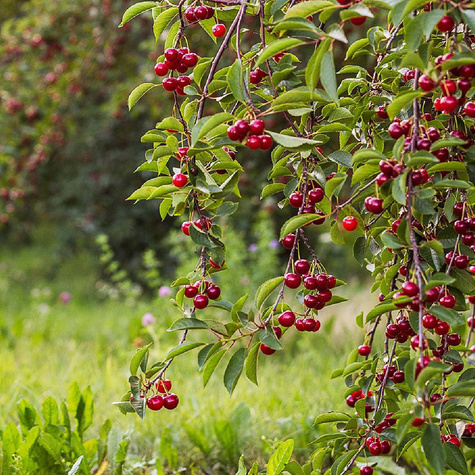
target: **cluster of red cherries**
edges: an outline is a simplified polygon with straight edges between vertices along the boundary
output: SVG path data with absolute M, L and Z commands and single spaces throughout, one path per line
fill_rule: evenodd
M 189 23 L 195 23 L 200 21 L 209 19 L 213 18 L 215 10 L 210 6 L 206 5 L 202 5 L 197 7 L 190 7 L 186 9 L 185 13 L 185 17 Z M 216 23 L 212 28 L 212 33 L 214 37 L 218 38 L 223 36 L 226 32 L 226 28 L 224 24 Z
M 293 192 L 289 197 L 289 204 L 293 207 L 299 209 L 301 208 L 301 214 L 316 214 L 320 216 L 310 223 L 306 224 L 322 225 L 325 221 L 325 213 L 317 209 L 316 210 L 316 205 L 324 199 L 324 191 L 318 183 L 314 182 L 310 184 L 313 186 L 304 197 L 304 193 L 298 190 Z
M 195 67 L 198 61 L 198 56 L 187 48 L 183 47 L 184 48 L 169 48 L 164 51 L 165 61 L 156 63 L 154 70 L 158 76 L 166 76 L 171 71 L 176 71 L 179 73 L 185 73 L 190 68 Z M 162 85 L 165 90 L 171 92 L 175 91 L 179 95 L 185 95 L 184 88 L 191 84 L 191 78 L 185 75 L 176 78 L 172 76 L 167 77 L 162 80 Z
M 160 379 L 156 384 L 156 389 L 159 393 L 147 399 L 147 406 L 150 410 L 157 411 L 164 407 L 165 409 L 172 410 L 177 407 L 179 403 L 179 399 L 177 395 L 170 392 L 172 386 L 172 382 L 167 379 Z
M 227 135 L 230 140 L 242 142 L 247 138 L 246 145 L 250 150 L 258 150 L 256 149 L 266 150 L 270 149 L 273 143 L 272 137 L 270 135 L 264 134 L 265 124 L 263 120 L 259 119 L 255 119 L 250 122 L 243 119 L 237 121 L 227 129 Z
M 185 286 L 185 290 L 184 293 L 185 297 L 193 299 L 193 304 L 195 309 L 203 309 L 207 307 L 209 303 L 209 300 L 217 300 L 221 294 L 221 290 L 219 286 L 210 281 L 202 280 L 190 285 Z
M 181 228 L 182 232 L 187 236 L 191 235 L 190 234 L 190 227 L 193 223 L 198 229 L 202 230 L 207 230 L 211 229 L 212 223 L 212 221 L 207 217 L 203 217 L 203 218 L 192 221 L 194 222 L 188 221 L 186 221 L 182 223 Z

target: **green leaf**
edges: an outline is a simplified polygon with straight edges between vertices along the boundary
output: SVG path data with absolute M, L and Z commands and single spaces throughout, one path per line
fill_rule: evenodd
M 392 102 L 387 106 L 387 112 L 391 120 L 406 106 L 410 103 L 415 99 L 420 97 L 424 95 L 425 93 L 421 91 L 412 91 L 410 92 L 406 92 L 399 95 L 394 98 Z
M 322 11 L 328 8 L 335 8 L 335 4 L 332 1 L 310 0 L 309 1 L 298 3 L 289 8 L 285 14 L 284 18 L 296 17 L 300 17 L 305 18 L 309 16 Z
M 366 46 L 369 44 L 369 40 L 367 38 L 363 38 L 356 41 L 350 45 L 347 51 L 345 60 L 346 59 L 350 59 L 354 56 L 357 51 Z
M 230 395 L 233 392 L 241 374 L 243 369 L 245 354 L 245 348 L 239 348 L 233 355 L 229 361 L 224 374 L 224 384 Z
M 437 425 L 433 424 L 428 424 L 425 428 L 421 440 L 425 455 L 429 463 L 439 475 L 444 475 L 445 455 L 440 436 L 440 431 Z
M 259 332 L 259 337 L 261 342 L 272 349 L 277 350 L 281 350 L 282 346 L 275 334 L 273 328 L 269 325 Z
M 244 84 L 242 68 L 242 64 L 240 60 L 236 59 L 232 66 L 229 68 L 228 72 L 227 77 L 229 88 L 237 101 L 245 103 L 246 99 L 244 91 Z
M 378 305 L 369 312 L 366 317 L 366 323 L 368 323 L 374 320 L 380 315 L 384 314 L 397 309 L 397 306 L 393 303 L 385 303 Z
M 352 418 L 348 414 L 339 412 L 331 412 L 327 413 L 318 415 L 315 419 L 314 424 L 315 425 L 326 423 L 337 422 L 347 422 Z
M 169 360 L 175 358 L 175 357 L 192 350 L 196 348 L 204 345 L 204 343 L 198 342 L 187 342 L 189 343 L 184 343 L 176 347 L 169 351 L 164 361 Z
M 277 193 L 283 191 L 286 185 L 282 183 L 273 183 L 265 186 L 261 194 L 261 199 L 263 199 L 269 196 Z
M 352 156 L 350 153 L 343 150 L 339 150 L 329 154 L 328 157 L 330 160 L 338 164 L 348 168 L 352 168 Z
M 260 343 L 256 343 L 251 349 L 246 359 L 245 368 L 245 373 L 247 377 L 250 381 L 256 385 L 258 385 L 257 371 L 259 351 L 260 347 Z
M 157 3 L 153 1 L 145 1 L 136 3 L 130 7 L 124 12 L 121 23 L 120 23 L 119 27 L 121 27 L 128 22 L 137 16 L 156 7 L 157 7 Z
M 406 434 L 402 440 L 402 441 L 398 443 L 397 450 L 397 456 L 396 460 L 397 460 L 422 436 L 422 433 L 413 431 Z M 411 424 L 412 426 L 412 421 L 413 419 L 411 418 Z
M 304 42 L 302 40 L 295 38 L 282 38 L 284 39 L 279 39 L 271 43 L 262 51 L 258 57 L 255 65 L 256 67 L 263 63 L 266 60 L 279 53 L 295 47 L 300 45 Z
M 275 142 L 287 149 L 299 149 L 303 147 L 306 149 L 311 149 L 315 146 L 321 144 L 321 141 L 314 140 L 310 139 L 277 133 L 269 131 L 265 131 L 270 135 L 271 135 Z
M 158 84 L 148 83 L 143 83 L 135 88 L 130 94 L 128 98 L 128 106 L 129 110 L 149 91 L 154 88 L 159 86 Z
M 284 277 L 280 276 L 271 279 L 263 283 L 258 289 L 256 293 L 255 302 L 256 307 L 259 309 L 263 304 L 272 292 L 284 281 Z
M 314 90 L 320 78 L 321 72 L 321 66 L 322 60 L 324 56 L 329 49 L 331 45 L 331 40 L 332 39 L 328 38 L 321 42 L 315 50 L 308 62 L 305 72 L 306 83 L 311 92 Z M 295 6 L 307 4 L 310 2 L 303 2 Z
M 282 442 L 272 455 L 269 460 L 267 467 L 267 475 L 277 475 L 281 474 L 284 469 L 286 464 L 288 463 L 293 452 L 294 446 L 294 439 L 289 439 L 289 440 Z
M 222 112 L 211 116 L 205 117 L 201 119 L 194 125 L 191 136 L 192 138 L 191 143 L 191 147 L 194 147 L 198 141 L 210 132 L 223 123 L 231 120 L 235 117 L 233 115 L 226 112 Z
M 211 376 L 214 371 L 227 350 L 223 349 L 218 351 L 209 359 L 204 368 L 203 375 L 203 382 L 204 386 L 206 386 Z
M 443 446 L 447 465 L 454 470 L 459 473 L 463 475 L 469 475 L 467 467 L 467 463 L 464 455 L 460 448 L 455 445 L 451 443 L 444 443 Z
M 406 184 L 407 172 L 399 175 L 393 180 L 392 189 L 392 195 L 397 203 L 405 205 L 406 195 Z
M 179 132 L 183 132 L 184 128 L 182 123 L 177 119 L 173 117 L 169 116 L 171 117 L 167 117 L 160 122 L 156 125 L 156 128 L 161 130 L 166 129 L 173 130 Z
M 472 274 L 464 270 L 459 269 L 455 268 L 452 268 L 450 273 L 455 279 L 453 286 L 460 290 L 462 292 L 466 294 L 473 294 L 475 291 L 475 280 Z
M 323 56 L 321 64 L 321 68 L 320 79 L 323 87 L 328 94 L 335 102 L 338 106 L 337 82 L 334 63 L 332 50 L 328 50 Z
M 159 40 L 161 35 L 171 21 L 178 13 L 178 8 L 174 7 L 167 6 L 158 16 L 154 21 L 153 30 L 154 35 L 157 42 Z
M 283 225 L 281 229 L 280 236 L 280 241 L 287 235 L 295 231 L 303 226 L 316 220 L 317 219 L 321 218 L 321 216 L 313 213 L 308 214 L 296 215 L 287 220 Z
M 475 34 L 475 10 L 471 9 L 463 9 L 461 12 L 461 16 L 464 21 L 469 27 L 473 34 L 474 32 Z
M 184 330 L 195 329 L 208 329 L 209 327 L 207 323 L 201 320 L 194 318 L 181 318 L 174 322 L 171 326 L 167 331 L 171 332 L 172 331 Z
M 202 247 L 210 248 L 211 249 L 217 247 L 215 243 L 210 239 L 209 235 L 198 228 L 193 224 L 189 228 L 190 239 L 191 237 L 192 241 Z
M 447 396 L 451 397 L 456 396 L 468 396 L 472 397 L 475 396 L 475 380 L 467 380 L 460 382 L 456 383 L 449 388 L 447 392 Z
M 145 358 L 150 347 L 153 343 L 150 343 L 144 347 L 140 348 L 131 359 L 129 368 L 131 376 L 135 376 L 141 364 L 143 359 Z

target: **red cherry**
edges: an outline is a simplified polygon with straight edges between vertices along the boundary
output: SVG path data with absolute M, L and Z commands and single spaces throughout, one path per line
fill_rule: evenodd
M 444 32 L 448 32 L 452 30 L 454 28 L 455 24 L 454 20 L 449 16 L 445 15 L 441 19 L 436 25 L 439 31 Z
M 310 269 L 310 263 L 305 259 L 301 259 L 296 261 L 294 265 L 295 269 L 295 270 L 298 274 L 303 275 L 308 273 Z
M 350 22 L 354 25 L 359 26 L 365 23 L 366 19 L 366 17 L 364 16 L 360 16 L 356 17 L 350 18 Z
M 250 136 L 247 140 L 246 145 L 249 149 L 254 150 L 256 150 L 260 148 L 261 146 L 260 138 L 257 136 Z
M 178 405 L 179 403 L 179 399 L 177 395 L 173 393 L 169 394 L 163 398 L 163 405 L 166 409 L 171 410 L 175 409 Z
M 198 56 L 194 53 L 187 53 L 181 58 L 181 62 L 186 66 L 189 68 L 193 67 L 197 64 L 198 60 Z
M 155 65 L 154 70 L 157 76 L 165 76 L 169 71 L 169 69 L 164 62 L 160 62 Z
M 249 127 L 251 134 L 256 135 L 261 135 L 265 128 L 265 124 L 263 120 L 258 119 L 254 119 L 249 125 Z
M 207 296 L 205 295 L 200 295 L 197 295 L 193 300 L 194 307 L 198 309 L 203 309 L 207 307 L 208 306 L 209 300 Z
M 185 17 L 189 23 L 193 23 L 193 22 L 197 21 L 194 11 L 196 10 L 192 7 L 189 7 L 185 12 Z
M 441 305 L 446 308 L 452 308 L 455 306 L 456 300 L 454 296 L 449 294 L 440 298 L 439 301 L 440 305 Z
M 325 306 L 324 302 L 321 302 L 318 297 L 314 295 L 309 294 L 304 296 L 304 305 L 308 308 L 320 310 Z
M 438 324 L 438 320 L 435 316 L 430 314 L 427 314 L 423 316 L 422 321 L 423 326 L 428 329 L 432 329 L 436 328 L 437 324 Z
M 249 80 L 251 84 L 258 84 L 260 83 L 262 79 L 258 73 L 256 72 L 258 71 L 252 71 L 250 74 L 250 78 Z
M 184 234 L 188 236 L 189 236 L 189 229 L 191 225 L 191 223 L 190 221 L 186 221 L 181 225 L 181 229 L 183 233 Z
M 267 150 L 271 148 L 273 143 L 273 140 L 271 136 L 269 135 L 259 135 L 260 145 L 260 149 L 263 150 Z
M 387 440 L 383 440 L 381 443 L 382 450 L 382 454 L 387 454 L 390 452 L 391 448 L 391 443 Z
M 385 120 L 386 118 L 387 120 L 389 116 L 386 110 L 385 106 L 379 106 L 379 107 L 376 113 L 379 118 Z
M 378 441 L 379 442 L 374 442 L 369 445 L 368 449 L 372 456 L 377 456 L 382 454 L 382 446 L 380 442 Z
M 371 347 L 368 345 L 361 345 L 358 347 L 358 351 L 359 355 L 363 356 L 367 356 L 369 355 L 371 351 Z
M 301 283 L 301 279 L 300 275 L 293 273 L 289 273 L 284 276 L 285 285 L 291 289 L 295 289 L 299 287 Z
M 404 131 L 400 125 L 396 123 L 393 122 L 388 128 L 388 132 L 391 138 L 396 140 L 402 136 L 404 135 Z
M 185 186 L 187 184 L 188 180 L 187 176 L 181 173 L 178 173 L 173 176 L 172 181 L 173 185 L 174 185 L 179 188 L 181 188 Z
M 455 257 L 454 262 L 455 267 L 459 268 L 460 269 L 465 269 L 469 264 L 469 256 L 463 254 Z
M 270 355 L 274 354 L 276 350 L 273 349 L 262 343 L 261 343 L 260 347 L 260 351 L 264 354 L 266 355 Z
M 394 383 L 399 384 L 403 383 L 405 379 L 405 376 L 403 371 L 395 371 L 392 377 Z
M 172 77 L 167 77 L 169 78 L 165 78 L 162 80 L 162 84 L 165 90 L 170 91 L 175 91 L 178 85 L 177 80 L 176 78 Z
M 303 322 L 305 330 L 306 331 L 310 332 L 314 331 L 316 325 L 316 321 L 312 318 L 305 318 Z
M 192 285 L 188 285 L 185 287 L 185 291 L 184 293 L 187 298 L 194 298 L 198 293 L 198 289 L 196 286 Z
M 308 199 L 309 203 L 314 204 L 318 203 L 322 201 L 325 195 L 324 194 L 324 190 L 321 188 L 315 188 L 311 190 L 310 190 L 308 194 Z
M 365 466 L 360 469 L 360 475 L 372 475 L 373 473 L 373 468 L 370 466 Z
M 292 249 L 295 242 L 295 238 L 296 238 L 295 234 L 287 234 L 282 240 L 282 244 L 284 248 L 288 249 Z
M 291 327 L 295 322 L 296 317 L 294 313 L 290 311 L 285 312 L 279 316 L 278 320 L 280 325 L 284 327 Z
M 194 9 L 194 14 L 197 20 L 204 20 L 208 18 L 208 11 L 206 7 L 204 6 L 199 6 Z
M 164 405 L 164 399 L 163 397 L 159 395 L 155 395 L 147 400 L 147 407 L 152 410 L 156 411 L 161 409 Z
M 445 96 L 447 97 L 442 97 L 440 101 L 440 108 L 441 106 L 443 112 L 448 113 L 450 113 L 456 110 L 459 104 L 458 100 L 456 97 L 452 96 Z
M 444 95 L 447 96 L 453 95 L 456 92 L 457 86 L 454 80 L 446 80 L 441 83 L 441 88 Z
M 358 226 L 358 221 L 356 217 L 352 216 L 347 216 L 343 219 L 342 223 L 345 230 L 350 231 L 354 231 Z
M 461 336 L 457 333 L 454 333 L 447 335 L 447 344 L 451 346 L 457 346 L 461 344 Z
M 383 200 L 379 198 L 371 197 L 367 197 L 365 200 L 365 207 L 367 211 L 374 214 L 378 214 L 382 212 L 383 210 Z
M 188 76 L 181 76 L 177 78 L 177 82 L 179 87 L 183 88 L 191 84 L 191 78 Z
M 462 93 L 464 96 L 471 88 L 471 81 L 467 79 L 460 79 L 459 81 L 458 79 L 457 86 L 458 88 Z
M 304 196 L 302 195 L 304 194 L 299 191 L 297 191 L 292 193 L 289 197 L 289 202 L 292 207 L 296 208 L 300 208 L 300 207 L 303 203 Z
M 467 116 L 471 118 L 474 118 L 475 116 L 475 102 L 467 102 L 464 106 L 464 111 Z
M 460 443 L 461 443 L 459 438 L 455 435 L 451 435 L 447 441 L 447 442 L 457 446 L 458 447 L 460 447 Z
M 215 285 L 211 285 L 207 290 L 207 296 L 212 300 L 216 300 L 220 297 L 221 291 L 219 286 Z
M 309 276 L 304 278 L 304 287 L 308 290 L 314 290 L 318 288 L 317 280 L 316 278 L 312 276 Z
M 241 120 L 243 119 L 236 121 L 236 123 L 234 124 L 239 133 L 242 137 L 246 136 L 249 131 L 249 123 L 245 120 Z
M 403 294 L 407 296 L 413 297 L 417 295 L 419 293 L 419 289 L 418 285 L 413 282 L 408 281 L 403 283 L 401 289 Z
M 218 24 L 220 23 L 216 24 L 212 27 L 212 34 L 217 38 L 219 38 L 225 35 L 226 31 L 226 28 L 224 24 Z
M 438 321 L 437 325 L 434 330 L 435 330 L 435 333 L 442 336 L 442 335 L 446 335 L 450 330 L 450 325 L 448 322 L 442 321 Z
M 299 318 L 301 319 L 297 319 L 295 323 L 296 329 L 299 331 L 305 331 L 304 320 L 304 319 Z
M 172 386 L 172 382 L 168 379 L 160 379 L 156 384 L 156 385 L 158 392 L 162 393 L 166 393 L 169 392 Z
M 173 62 L 177 60 L 178 58 L 178 53 L 177 49 L 173 48 L 167 48 L 164 53 L 165 57 L 168 61 Z
M 420 418 L 416 417 L 413 421 L 411 426 L 418 427 L 424 424 L 425 422 L 425 418 Z
M 410 80 L 415 78 L 415 71 L 413 70 L 408 70 L 403 73 L 403 79 L 406 83 L 410 81 Z
M 427 75 L 423 75 L 419 78 L 418 82 L 419 86 L 423 91 L 428 92 L 432 91 L 436 87 L 436 83 L 428 76 Z
M 429 127 L 426 132 L 431 142 L 435 142 L 435 141 L 440 139 L 440 134 L 439 130 L 434 127 Z
M 227 135 L 230 140 L 236 141 L 241 140 L 241 135 L 238 131 L 237 128 L 233 125 L 227 128 Z

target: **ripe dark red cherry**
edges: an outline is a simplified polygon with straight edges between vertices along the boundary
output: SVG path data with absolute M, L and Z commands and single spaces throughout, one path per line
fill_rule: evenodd
M 453 226 L 453 227 L 455 231 L 459 234 L 465 234 L 467 231 L 467 224 L 466 222 L 461 220 L 456 220 Z
M 380 442 L 378 441 L 379 442 L 374 442 L 369 445 L 368 449 L 372 456 L 377 456 L 382 454 L 382 446 Z
M 176 78 L 172 77 L 167 77 L 169 78 L 165 78 L 162 80 L 162 84 L 165 90 L 170 91 L 175 91 L 178 85 L 177 80 Z
M 293 192 L 289 197 L 289 202 L 292 207 L 299 208 L 303 203 L 303 197 L 304 199 L 303 193 L 299 192 L 301 191 L 295 191 L 297 192 Z
M 242 120 L 242 119 L 235 122 L 235 126 L 240 135 L 244 137 L 248 133 L 249 129 L 249 124 L 246 120 Z
M 354 231 L 358 226 L 358 222 L 356 217 L 352 216 L 347 216 L 343 219 L 342 223 L 345 230 L 350 231 Z
M 250 136 L 247 140 L 246 144 L 248 148 L 252 150 L 256 150 L 260 148 L 261 144 L 261 142 L 258 136 Z
M 290 311 L 286 311 L 279 316 L 278 320 L 280 325 L 284 327 L 291 327 L 295 322 L 296 318 L 294 313 Z
M 295 325 L 297 330 L 300 331 L 305 331 L 304 321 L 305 320 L 300 318 L 296 320 Z
M 263 150 L 267 150 L 271 148 L 273 143 L 273 140 L 271 136 L 269 135 L 259 135 L 260 145 L 260 149 Z
M 221 293 L 220 287 L 215 285 L 211 285 L 207 290 L 207 297 L 208 295 L 209 299 L 214 300 L 218 299 L 220 297 Z
M 467 116 L 471 118 L 474 118 L 475 116 L 475 102 L 467 102 L 464 106 L 464 111 Z
M 388 128 L 388 132 L 391 138 L 396 140 L 402 136 L 404 135 L 404 131 L 402 127 L 398 124 L 396 123 L 392 123 Z
M 423 316 L 422 321 L 423 327 L 429 329 L 433 329 L 437 326 L 438 322 L 437 318 L 433 315 L 429 314 L 427 314 Z
M 173 176 L 172 181 L 173 185 L 174 185 L 179 188 L 180 188 L 184 187 L 187 183 L 188 179 L 187 176 L 181 173 L 178 173 Z
M 371 347 L 368 345 L 361 345 L 358 347 L 358 351 L 359 355 L 363 356 L 367 356 L 369 355 L 371 351 Z
M 438 321 L 437 325 L 434 330 L 435 330 L 435 333 L 442 336 L 442 335 L 446 335 L 450 330 L 450 325 L 448 322 L 442 321 Z
M 373 468 L 370 466 L 365 466 L 360 469 L 360 475 L 372 475 L 373 473 Z
M 285 283 L 286 286 L 290 288 L 295 289 L 299 287 L 301 282 L 301 278 L 300 275 L 293 273 L 290 273 L 286 274 L 284 279 Z
M 250 133 L 254 135 L 261 135 L 265 128 L 265 124 L 263 120 L 258 119 L 254 119 L 249 125 Z
M 364 16 L 360 16 L 356 17 L 350 18 L 350 22 L 354 25 L 359 26 L 365 23 L 366 19 L 366 17 Z
M 457 333 L 453 333 L 448 335 L 447 336 L 447 344 L 451 346 L 456 346 L 460 345 L 461 341 L 461 336 Z
M 241 135 L 237 129 L 236 126 L 232 125 L 233 126 L 228 127 L 227 131 L 227 135 L 229 139 L 234 141 L 241 140 Z
M 194 298 L 198 293 L 198 289 L 196 286 L 192 285 L 187 285 L 185 288 L 185 289 L 184 293 L 187 298 Z
M 295 270 L 298 274 L 303 275 L 308 273 L 310 269 L 310 263 L 305 259 L 299 259 L 294 263 Z
M 457 84 L 452 80 L 446 80 L 441 83 L 441 87 L 443 94 L 447 96 L 452 95 L 456 92 L 457 86 Z
M 167 67 L 165 63 L 160 62 L 155 65 L 154 70 L 157 76 L 164 76 L 169 72 L 169 68 Z
M 172 382 L 168 379 L 160 379 L 156 384 L 156 385 L 158 392 L 163 393 L 168 393 L 170 390 L 172 386 Z
M 458 79 L 457 86 L 458 88 L 462 93 L 464 96 L 471 88 L 471 81 L 467 79 L 460 79 L 459 81 Z
M 441 305 L 446 308 L 452 308 L 455 306 L 456 300 L 454 296 L 449 294 L 448 295 L 442 296 L 439 300 L 440 305 Z
M 469 264 L 469 256 L 462 254 L 455 257 L 454 262 L 455 267 L 459 268 L 460 269 L 465 269 Z
M 186 221 L 182 224 L 181 228 L 182 232 L 186 235 L 189 236 L 190 232 L 189 229 L 191 225 L 191 223 L 190 221 Z
M 198 60 L 198 56 L 194 53 L 186 53 L 188 54 L 184 54 L 181 60 L 182 63 L 186 66 L 190 68 L 195 66 L 197 64 Z
M 270 355 L 274 354 L 276 350 L 273 349 L 262 343 L 261 343 L 260 347 L 260 351 L 264 354 L 266 355 Z
M 152 410 L 156 411 L 161 409 L 164 405 L 164 398 L 160 395 L 155 395 L 147 400 L 147 407 Z
M 306 331 L 310 332 L 314 331 L 316 325 L 316 321 L 312 318 L 305 318 L 303 322 L 303 323 L 305 330 Z
M 304 296 L 304 305 L 308 308 L 320 310 L 324 307 L 324 302 L 321 302 L 317 296 L 310 294 Z
M 309 276 L 304 278 L 304 287 L 308 290 L 314 290 L 318 288 L 317 278 L 316 280 L 316 278 L 312 276 Z
M 419 78 L 418 82 L 419 86 L 423 91 L 428 92 L 432 91 L 436 87 L 436 83 L 428 76 L 427 75 L 423 75 Z
M 224 24 L 220 24 L 218 23 L 212 27 L 212 34 L 217 38 L 223 37 L 226 32 L 226 28 Z
M 448 113 L 450 113 L 456 110 L 459 104 L 458 100 L 456 97 L 452 96 L 445 96 L 447 97 L 442 97 L 440 101 L 440 106 L 443 112 Z
M 419 293 L 419 289 L 418 285 L 413 282 L 408 281 L 403 283 L 401 289 L 403 294 L 411 297 L 415 296 Z
M 292 249 L 293 246 L 295 242 L 295 238 L 296 238 L 295 234 L 287 234 L 282 240 L 282 244 L 284 248 L 288 249 Z
M 187 20 L 187 21 L 191 23 L 197 21 L 197 19 L 194 12 L 195 9 L 193 7 L 189 7 L 185 12 L 185 17 Z
M 198 309 L 203 309 L 207 307 L 208 306 L 209 300 L 207 296 L 205 295 L 200 295 L 197 295 L 193 300 L 194 307 Z
M 206 7 L 204 6 L 199 6 L 194 9 L 194 14 L 197 20 L 204 20 L 208 18 L 208 11 Z
M 395 371 L 392 377 L 394 383 L 399 384 L 404 382 L 405 378 L 404 372 L 402 371 Z
M 387 440 L 383 440 L 382 442 L 381 440 L 382 454 L 387 454 L 390 452 L 391 448 L 391 443 Z
M 318 203 L 322 201 L 325 195 L 324 194 L 324 190 L 321 188 L 315 188 L 311 190 L 310 190 L 308 194 L 308 199 L 309 203 L 314 204 Z
M 188 76 L 181 76 L 177 78 L 178 87 L 183 88 L 191 84 L 191 78 Z
M 442 32 L 448 32 L 452 30 L 454 28 L 455 24 L 454 20 L 449 16 L 445 15 L 441 19 L 437 24 L 437 29 Z
M 385 120 L 386 118 L 387 120 L 389 116 L 386 110 L 385 106 L 379 106 L 379 107 L 376 113 L 379 118 Z
M 163 398 L 163 405 L 166 409 L 171 410 L 175 409 L 178 405 L 179 403 L 179 399 L 177 395 L 173 393 L 169 393 L 168 395 Z
M 168 61 L 173 62 L 177 60 L 178 58 L 178 53 L 177 49 L 173 48 L 167 48 L 164 53 L 165 57 Z
M 378 214 L 382 212 L 383 210 L 383 200 L 379 198 L 373 197 L 367 197 L 365 200 L 365 207 L 367 211 L 374 214 Z

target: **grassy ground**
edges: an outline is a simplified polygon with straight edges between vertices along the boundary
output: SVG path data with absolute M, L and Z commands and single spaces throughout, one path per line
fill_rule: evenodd
M 322 315 L 323 329 L 317 334 L 293 334 L 286 337 L 285 351 L 260 360 L 260 385 L 256 387 L 243 378 L 231 398 L 222 384 L 222 372 L 213 375 L 208 387 L 203 389 L 194 354 L 185 355 L 176 361 L 168 374 L 181 401 L 178 410 L 148 414 L 144 421 L 132 415 L 123 416 L 110 404 L 127 391 L 128 363 L 136 347 L 151 337 L 140 322 L 144 313 L 151 312 L 157 320 L 151 331 L 161 335 L 178 316 L 167 297 L 130 304 L 115 300 L 100 300 L 95 280 L 96 258 L 89 253 L 55 261 L 53 244 L 19 249 L 12 247 L 0 251 L 0 375 L 3 389 L 0 393 L 0 427 L 9 421 L 17 422 L 15 406 L 22 397 L 38 407 L 47 395 L 63 400 L 72 381 L 77 381 L 82 389 L 90 384 L 95 396 L 95 424 L 90 430 L 91 436 L 107 417 L 131 440 L 128 465 L 143 468 L 156 457 L 166 466 L 175 470 L 205 461 L 205 465 L 215 473 L 231 473 L 241 452 L 249 460 L 264 457 L 274 441 L 293 437 L 296 441 L 296 454 L 303 457 L 312 451 L 311 441 L 318 435 L 312 425 L 313 416 L 323 411 L 342 407 L 343 381 L 328 379 L 332 370 L 343 365 L 347 350 L 356 343 L 351 322 L 356 314 L 370 306 L 367 292 L 354 283 L 344 292 L 359 294 L 351 306 L 343 304 L 331 308 Z M 151 357 L 158 359 L 177 344 L 177 335 L 168 333 L 160 337 L 153 346 Z M 72 297 L 70 304 L 60 303 L 59 294 L 68 291 Z M 137 468 L 133 473 L 143 473 Z

